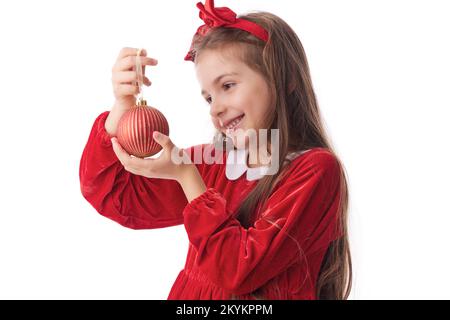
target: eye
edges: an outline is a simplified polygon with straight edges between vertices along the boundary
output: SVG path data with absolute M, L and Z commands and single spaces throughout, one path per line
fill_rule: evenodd
M 224 85 L 223 83 L 224 90 L 228 90 L 229 89 L 236 84 L 234 83 L 225 83 Z
M 230 88 L 235 85 L 235 83 L 224 83 L 222 86 L 226 92 Z M 211 96 L 207 96 L 209 97 L 205 98 L 205 100 L 209 105 L 212 101 Z

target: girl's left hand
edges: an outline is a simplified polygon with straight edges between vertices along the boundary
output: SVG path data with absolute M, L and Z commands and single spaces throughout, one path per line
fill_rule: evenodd
M 179 181 L 183 175 L 185 169 L 190 162 L 190 157 L 181 150 L 175 146 L 169 137 L 159 132 L 154 132 L 153 137 L 156 142 L 162 146 L 162 153 L 157 159 L 143 159 L 129 155 L 120 145 L 115 137 L 111 139 L 113 149 L 119 160 L 126 170 L 134 174 L 150 178 L 170 179 Z M 184 158 L 181 163 L 177 163 L 172 160 L 172 155 L 179 155 L 178 159 Z

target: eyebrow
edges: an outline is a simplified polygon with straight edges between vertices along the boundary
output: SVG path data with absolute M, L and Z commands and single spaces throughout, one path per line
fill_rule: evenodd
M 232 72 L 230 73 L 226 73 L 219 76 L 215 78 L 214 82 L 213 80 L 213 85 L 214 85 L 222 79 L 223 77 L 231 75 L 238 75 L 238 73 L 236 72 Z M 206 91 L 202 89 L 201 91 L 201 95 L 203 95 L 207 92 Z

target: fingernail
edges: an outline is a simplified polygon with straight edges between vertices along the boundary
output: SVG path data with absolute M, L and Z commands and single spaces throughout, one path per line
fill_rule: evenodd
M 154 130 L 153 137 L 156 139 L 158 139 L 160 136 L 159 132 L 155 131 Z

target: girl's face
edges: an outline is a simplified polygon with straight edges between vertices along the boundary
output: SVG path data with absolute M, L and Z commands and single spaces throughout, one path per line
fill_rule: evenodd
M 202 89 L 202 95 L 210 106 L 210 113 L 214 126 L 220 131 L 231 137 L 235 146 L 238 147 L 236 143 L 236 134 L 244 132 L 249 129 L 254 129 L 258 135 L 259 129 L 268 129 L 264 127 L 264 121 L 274 109 L 271 98 L 270 89 L 262 75 L 249 68 L 249 67 L 229 51 L 221 51 L 208 49 L 203 51 L 196 58 L 195 64 L 196 74 Z

